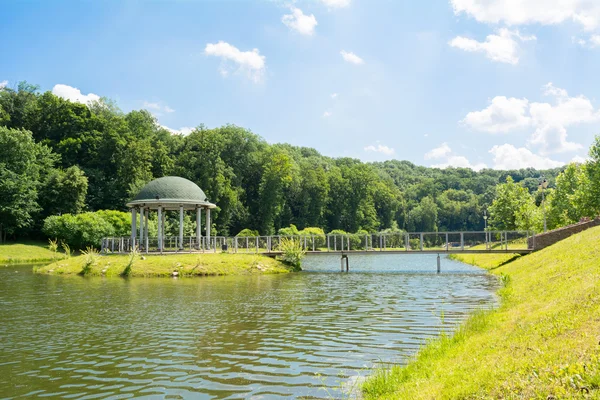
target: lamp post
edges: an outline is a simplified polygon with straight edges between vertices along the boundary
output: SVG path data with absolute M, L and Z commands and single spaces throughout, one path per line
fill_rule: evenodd
M 483 215 L 484 223 L 484 229 L 485 235 L 486 249 L 488 249 L 488 240 L 487 223 L 487 213 L 485 209 L 484 211 L 484 217 Z
M 543 177 L 540 178 L 540 183 L 538 187 L 542 192 L 542 198 L 543 218 L 543 224 L 544 234 L 547 230 L 547 227 L 545 209 L 545 198 L 544 191 L 548 186 L 548 181 Z

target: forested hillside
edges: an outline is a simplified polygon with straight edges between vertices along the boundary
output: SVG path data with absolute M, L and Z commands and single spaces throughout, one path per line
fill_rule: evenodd
M 244 128 L 232 125 L 211 129 L 200 124 L 189 136 L 176 135 L 159 125 L 151 113 L 144 110 L 123 113 L 113 102 L 105 100 L 89 105 L 70 102 L 48 92 L 40 93 L 37 86 L 21 82 L 16 89 L 0 89 L 0 219 L 5 233 L 12 237 L 36 235 L 44 218 L 50 215 L 107 209 L 124 209 L 126 202 L 146 183 L 155 178 L 168 175 L 182 176 L 197 183 L 218 206 L 214 216 L 214 226 L 219 235 L 236 234 L 244 228 L 256 229 L 262 234 L 273 234 L 280 228 L 295 224 L 298 228 L 321 227 L 327 231 L 342 229 L 346 231 L 397 229 L 412 231 L 458 230 L 483 230 L 483 211 L 489 210 L 497 194 L 496 185 L 505 183 L 509 176 L 525 190 L 509 192 L 518 196 L 526 195 L 529 212 L 536 212 L 541 200 L 537 190 L 540 175 L 546 177 L 552 188 L 561 169 L 542 171 L 530 169 L 512 171 L 484 170 L 477 172 L 462 168 L 434 169 L 396 160 L 379 163 L 364 163 L 355 159 L 325 157 L 314 149 L 283 144 L 269 144 L 258 135 Z M 524 227 L 513 220 L 501 228 Z M 540 226 L 537 217 L 530 225 Z

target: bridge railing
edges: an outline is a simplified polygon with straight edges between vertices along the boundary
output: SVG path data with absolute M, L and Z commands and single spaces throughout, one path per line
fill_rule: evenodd
M 159 238 L 146 238 L 132 242 L 131 237 L 111 237 L 102 239 L 101 248 L 103 252 L 126 253 L 134 248 L 142 252 L 221 252 L 244 253 L 276 253 L 282 251 L 281 244 L 283 239 L 297 241 L 306 252 L 399 251 L 415 252 L 424 251 L 443 251 L 486 250 L 528 250 L 528 239 L 534 233 L 523 231 L 482 231 L 480 232 L 404 232 L 359 234 L 340 234 L 284 236 L 280 235 L 268 236 L 240 236 L 232 237 L 216 236 L 209 239 L 202 237 L 198 240 L 195 236 L 187 236 L 180 242 L 178 237 L 164 237 L 162 249 L 159 249 Z

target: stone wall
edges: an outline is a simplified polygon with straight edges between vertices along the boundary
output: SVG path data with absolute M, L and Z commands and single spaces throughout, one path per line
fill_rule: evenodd
M 572 235 L 596 226 L 600 225 L 600 218 L 594 220 L 578 223 L 537 235 L 528 239 L 528 247 L 535 250 L 539 250 L 549 246 Z

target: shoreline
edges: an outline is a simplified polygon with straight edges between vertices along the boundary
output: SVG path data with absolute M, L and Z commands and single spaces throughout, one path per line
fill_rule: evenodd
M 35 244 L 12 243 L 10 244 L 4 244 L 0 245 L 0 266 L 7 266 L 19 264 L 29 264 L 58 261 L 67 258 L 65 254 L 48 250 L 43 243 Z
M 500 301 L 498 306 L 490 310 L 476 310 L 451 333 L 443 335 L 426 343 L 405 365 L 388 368 L 375 369 L 361 386 L 365 399 L 393 399 L 400 398 L 423 399 L 486 398 L 600 398 L 600 303 L 600 251 L 595 245 L 600 238 L 600 228 L 592 228 L 530 255 L 512 258 L 507 255 L 454 255 L 453 259 L 480 267 L 499 278 L 501 288 L 497 291 Z
M 292 268 L 286 266 L 282 262 L 266 256 L 253 254 L 241 254 L 211 253 L 209 254 L 180 254 L 158 255 L 135 255 L 132 260 L 130 255 L 96 255 L 91 257 L 84 255 L 68 258 L 40 267 L 34 267 L 34 273 L 53 275 L 75 275 L 111 277 L 115 276 L 138 277 L 190 277 L 236 275 L 261 274 L 275 274 L 292 272 Z

